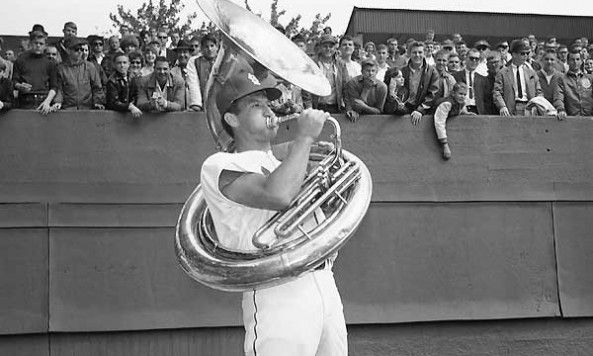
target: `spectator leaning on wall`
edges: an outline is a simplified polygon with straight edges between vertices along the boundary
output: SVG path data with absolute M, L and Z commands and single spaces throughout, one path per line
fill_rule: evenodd
M 180 111 L 184 106 L 185 84 L 182 78 L 175 76 L 170 73 L 169 63 L 166 57 L 158 56 L 155 61 L 155 70 L 151 75 L 143 77 L 137 78 L 138 92 L 137 107 L 141 110 L 147 112 L 161 112 Z
M 382 113 L 387 95 L 387 88 L 386 84 L 376 78 L 378 66 L 376 61 L 371 59 L 366 59 L 362 61 L 362 74 L 348 81 L 345 87 L 345 93 L 346 115 L 352 121 L 357 121 L 360 114 L 366 114 L 377 115 Z
M 574 51 L 568 54 L 568 61 L 569 69 L 567 73 L 558 78 L 554 93 L 554 106 L 558 112 L 559 119 L 564 119 L 567 115 L 574 116 L 589 116 L 593 115 L 593 93 L 592 89 L 593 79 L 593 75 L 587 74 L 582 71 L 582 52 Z

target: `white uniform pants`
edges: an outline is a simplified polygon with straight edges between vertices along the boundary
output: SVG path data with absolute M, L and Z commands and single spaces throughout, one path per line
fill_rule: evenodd
M 242 295 L 243 318 L 246 332 L 244 347 L 245 354 L 251 356 L 347 356 L 347 334 L 342 303 L 334 280 L 333 273 L 330 269 L 312 271 L 293 281 L 274 287 L 247 292 Z

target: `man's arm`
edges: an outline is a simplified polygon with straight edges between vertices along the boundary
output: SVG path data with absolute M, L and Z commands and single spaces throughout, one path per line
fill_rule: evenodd
M 321 111 L 308 109 L 299 117 L 296 138 L 292 143 L 289 153 L 277 169 L 267 176 L 253 173 L 245 174 L 229 171 L 223 171 L 218 179 L 222 181 L 233 180 L 228 184 L 223 186 L 221 190 L 224 196 L 237 203 L 255 208 L 273 210 L 281 210 L 288 206 L 292 200 L 298 193 L 305 178 L 311 145 L 321 132 L 325 120 L 330 114 Z
M 188 108 L 195 110 L 201 110 L 203 106 L 202 94 L 200 87 L 199 74 L 197 68 L 195 64 L 197 57 L 191 57 L 187 65 L 187 75 L 186 79 L 189 90 L 189 99 Z
M 136 105 L 140 110 L 145 111 L 152 111 L 153 107 L 151 100 L 148 96 L 147 89 L 147 78 L 141 77 L 142 78 L 137 78 L 136 83 L 137 84 L 136 89 L 137 100 Z
M 176 76 L 172 76 L 174 85 L 173 88 L 174 93 L 173 98 L 168 98 L 173 100 L 167 100 L 166 111 L 181 111 L 184 106 L 185 102 L 185 81 L 180 77 Z

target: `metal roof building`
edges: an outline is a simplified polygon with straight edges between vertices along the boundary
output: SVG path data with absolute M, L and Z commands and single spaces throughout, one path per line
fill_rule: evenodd
M 532 34 L 541 39 L 555 36 L 559 42 L 567 44 L 577 37 L 593 38 L 593 17 L 581 16 L 567 16 L 499 13 L 417 10 L 366 8 L 354 7 L 346 32 L 352 36 L 361 37 L 365 42 L 370 40 L 378 42 L 383 42 L 390 37 L 396 37 L 401 41 L 411 37 L 422 40 L 428 30 L 434 30 L 438 41 L 451 37 L 451 33 L 460 33 L 469 45 L 480 39 L 487 39 L 492 45 L 501 40 L 510 40 Z

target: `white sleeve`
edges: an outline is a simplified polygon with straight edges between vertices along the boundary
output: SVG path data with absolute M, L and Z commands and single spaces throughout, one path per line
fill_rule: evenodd
M 198 105 L 203 108 L 203 102 L 202 95 L 200 87 L 200 82 L 197 69 L 195 63 L 198 56 L 194 56 L 189 59 L 187 66 L 187 76 L 186 81 L 188 86 L 189 92 L 189 102 L 188 107 L 191 107 L 193 105 Z

